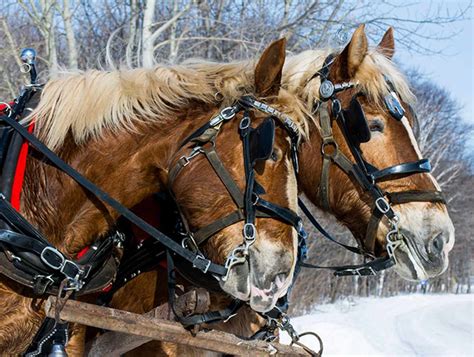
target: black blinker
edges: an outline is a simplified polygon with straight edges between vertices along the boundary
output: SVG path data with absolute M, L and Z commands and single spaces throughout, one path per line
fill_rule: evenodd
M 273 151 L 274 140 L 275 134 L 275 123 L 272 117 L 267 117 L 257 128 L 251 129 L 250 134 L 249 140 L 250 144 L 250 159 L 252 164 L 254 164 L 258 161 L 264 161 L 270 158 Z
M 343 110 L 345 120 L 345 124 L 347 132 L 352 140 L 357 144 L 368 142 L 371 138 L 371 133 L 369 128 L 368 123 L 361 105 L 355 96 L 351 101 L 348 109 Z
M 386 95 L 384 99 L 387 109 L 393 118 L 394 118 L 399 121 L 403 118 L 405 113 L 404 109 L 396 96 L 392 93 Z

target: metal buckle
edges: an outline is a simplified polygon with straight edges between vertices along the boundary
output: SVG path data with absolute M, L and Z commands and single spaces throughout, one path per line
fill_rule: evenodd
M 49 267 L 55 270 L 59 270 L 63 268 L 65 261 L 65 259 L 62 253 L 57 250 L 56 248 L 47 246 L 49 247 L 45 247 L 41 253 L 40 257 L 43 263 Z M 60 265 L 56 266 L 48 261 L 46 257 L 47 252 L 50 252 L 54 255 L 60 258 Z
M 256 228 L 254 224 L 252 223 L 245 223 L 243 229 L 243 235 L 245 239 L 247 242 L 251 242 L 255 241 L 256 235 Z
M 239 129 L 242 130 L 248 129 L 248 128 L 250 125 L 250 117 L 246 116 L 244 116 L 239 124 Z
M 211 264 L 211 262 L 210 260 L 205 258 L 204 256 L 200 255 L 196 255 L 196 257 L 193 262 L 193 267 L 196 268 L 200 269 L 202 272 L 206 274 L 207 273 L 209 268 Z M 203 270 L 198 264 L 195 263 L 199 260 L 201 260 L 204 262 L 208 262 Z
M 226 121 L 232 119 L 236 114 L 235 108 L 232 106 L 222 109 L 221 111 L 218 115 L 209 121 L 209 125 L 213 127 L 219 124 L 223 121 L 225 120 Z
M 235 110 L 233 106 L 229 106 L 231 107 L 227 107 L 221 110 L 220 114 L 224 120 L 228 120 L 232 119 L 235 115 L 236 114 Z
M 390 205 L 387 200 L 383 197 L 380 197 L 375 200 L 375 205 L 379 211 L 383 214 L 385 214 L 390 211 Z
M 180 157 L 179 161 L 183 160 L 184 162 L 182 165 L 182 167 L 186 167 L 194 157 L 196 157 L 198 154 L 203 153 L 203 150 L 201 146 L 198 146 L 194 148 L 188 156 L 184 155 Z
M 364 267 L 360 267 L 352 270 L 354 271 L 360 276 L 364 276 L 361 272 L 361 271 L 368 270 L 370 274 L 366 274 L 365 276 L 369 275 L 373 276 L 377 275 L 377 272 L 372 268 L 374 267 L 368 266 L 362 266 Z

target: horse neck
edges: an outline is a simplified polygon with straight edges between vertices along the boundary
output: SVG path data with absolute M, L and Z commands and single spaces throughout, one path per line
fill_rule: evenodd
M 367 226 L 369 214 L 367 206 L 360 197 L 355 185 L 350 179 L 336 164 L 332 163 L 329 178 L 329 193 L 331 205 L 331 209 L 330 213 L 350 229 L 353 234 L 357 237 L 363 237 Z M 298 176 L 298 187 L 314 205 L 323 210 L 319 194 L 319 188 L 321 183 L 321 179 L 323 158 L 321 150 L 322 140 L 319 130 L 313 125 L 311 125 L 308 140 L 302 144 L 299 154 L 300 168 Z M 347 153 L 348 151 L 341 133 L 338 128 L 333 127 L 334 131 L 334 137 L 339 146 Z M 349 159 L 353 160 L 351 155 L 347 154 Z
M 124 132 L 120 134 L 106 134 L 99 139 L 91 140 L 81 145 L 72 144 L 72 140 L 60 150 L 59 154 L 65 161 L 99 187 L 128 208 L 132 207 L 152 194 L 166 188 L 167 172 L 169 164 L 181 140 L 199 125 L 198 120 L 188 120 L 185 114 L 179 126 L 174 119 L 158 124 L 142 125 L 138 130 Z M 96 240 L 100 235 L 104 234 L 113 227 L 118 217 L 117 213 L 80 187 L 77 183 L 67 176 L 33 156 L 29 156 L 22 196 L 21 210 L 26 219 L 36 227 L 54 244 L 68 254 L 73 255 Z

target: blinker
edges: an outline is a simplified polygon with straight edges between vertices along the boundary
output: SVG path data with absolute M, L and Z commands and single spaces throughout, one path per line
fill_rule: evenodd
M 344 122 L 347 132 L 352 140 L 357 144 L 368 142 L 371 138 L 371 133 L 362 107 L 357 97 L 353 97 L 350 103 L 349 108 L 343 110 Z
M 258 161 L 264 161 L 268 159 L 271 155 L 273 151 L 274 140 L 275 132 L 275 123 L 273 117 L 267 117 L 259 126 L 250 130 L 250 135 L 249 140 L 250 146 L 250 159 L 252 164 L 254 164 Z
M 405 112 L 400 102 L 396 96 L 393 92 L 391 92 L 384 97 L 384 101 L 387 108 L 392 117 L 399 121 L 404 117 Z

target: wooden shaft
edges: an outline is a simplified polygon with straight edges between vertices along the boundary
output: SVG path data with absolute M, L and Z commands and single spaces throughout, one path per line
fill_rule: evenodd
M 86 355 L 91 357 L 98 356 L 120 356 L 140 346 L 153 340 L 149 337 L 133 335 L 119 332 L 109 331 L 98 336 L 90 342 L 86 344 Z M 180 315 L 199 313 L 204 313 L 209 310 L 210 300 L 209 293 L 204 289 L 198 288 L 187 292 L 177 297 L 175 303 L 175 311 Z M 160 319 L 170 320 L 174 315 L 167 302 L 143 315 Z
M 146 337 L 155 340 L 165 341 L 228 354 L 244 356 L 286 355 L 299 356 L 309 356 L 306 352 L 300 348 L 261 341 L 249 341 L 240 339 L 233 335 L 219 331 L 200 331 L 194 336 L 176 322 L 127 312 L 71 300 L 68 300 L 59 315 L 62 320 L 114 331 Z M 55 297 L 49 297 L 45 306 L 45 312 L 48 317 L 55 317 Z

